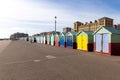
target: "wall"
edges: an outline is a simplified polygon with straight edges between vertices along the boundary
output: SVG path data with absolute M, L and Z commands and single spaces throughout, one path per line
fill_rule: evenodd
M 120 43 L 120 34 L 111 34 L 111 43 Z

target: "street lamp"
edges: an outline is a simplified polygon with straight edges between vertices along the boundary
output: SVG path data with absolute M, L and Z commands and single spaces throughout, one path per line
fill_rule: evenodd
M 56 22 L 57 16 L 55 16 L 55 34 L 56 32 L 56 26 L 57 20 Z

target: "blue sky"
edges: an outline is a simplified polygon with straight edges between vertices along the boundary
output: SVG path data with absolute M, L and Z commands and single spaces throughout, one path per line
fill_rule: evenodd
M 54 29 L 54 16 L 57 16 L 57 31 L 63 31 L 61 30 L 65 27 L 72 27 L 73 29 L 73 23 L 76 21 L 86 22 L 93 21 L 102 17 L 109 17 L 114 19 L 114 23 L 116 24 L 120 23 L 120 9 L 119 4 L 120 6 L 120 1 L 118 0 L 0 0 L 0 38 L 9 37 L 10 35 L 11 34 L 17 32 L 22 32 L 30 34 L 30 35 L 42 32 L 49 31 L 53 31 Z

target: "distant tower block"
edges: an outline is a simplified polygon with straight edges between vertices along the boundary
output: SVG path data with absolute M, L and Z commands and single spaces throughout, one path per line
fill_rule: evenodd
M 63 27 L 63 32 L 67 32 L 65 33 L 70 32 L 72 31 L 72 28 L 69 27 L 65 27 L 64 29 Z
M 78 32 L 79 25 L 80 26 L 84 24 L 78 21 L 74 23 L 74 31 L 77 32 Z
M 104 18 L 100 18 L 99 21 L 99 26 L 109 26 L 113 27 L 113 19 L 106 17 L 102 17 Z

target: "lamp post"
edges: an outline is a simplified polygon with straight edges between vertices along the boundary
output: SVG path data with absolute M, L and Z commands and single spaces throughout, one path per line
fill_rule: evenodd
M 55 16 L 55 34 L 56 32 L 56 26 L 57 20 L 56 22 L 57 16 Z
M 55 17 L 55 30 L 54 34 L 56 35 L 56 26 L 57 20 L 56 22 L 57 17 L 55 15 L 54 19 Z M 54 46 L 55 44 L 55 36 L 54 38 Z

